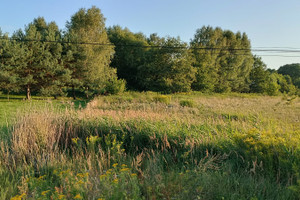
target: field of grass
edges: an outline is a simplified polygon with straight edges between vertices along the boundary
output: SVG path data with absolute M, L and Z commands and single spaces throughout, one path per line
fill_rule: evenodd
M 14 98 L 10 102 L 0 99 L 0 122 L 2 127 L 0 146 L 0 199 L 174 199 L 300 199 L 300 97 L 288 97 L 284 96 L 274 97 L 243 94 L 225 94 L 205 95 L 200 93 L 165 95 L 150 92 L 144 93 L 129 92 L 121 95 L 96 97 L 81 109 L 78 102 L 55 100 L 25 102 Z M 30 109 L 25 105 L 30 104 Z

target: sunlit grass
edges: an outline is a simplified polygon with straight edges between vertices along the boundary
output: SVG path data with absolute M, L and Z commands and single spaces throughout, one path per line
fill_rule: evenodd
M 42 106 L 38 103 L 18 116 L 11 129 L 7 130 L 7 139 L 2 141 L 0 151 L 0 184 L 2 199 L 17 198 L 38 199 L 190 199 L 298 199 L 300 188 L 299 184 L 300 162 L 300 129 L 299 116 L 300 102 L 299 98 L 281 96 L 275 97 L 241 94 L 208 95 L 199 93 L 168 95 L 163 95 L 149 92 L 145 93 L 129 92 L 122 95 L 97 97 L 82 109 L 70 102 L 48 101 L 52 106 Z M 15 101 L 14 111 L 19 102 Z

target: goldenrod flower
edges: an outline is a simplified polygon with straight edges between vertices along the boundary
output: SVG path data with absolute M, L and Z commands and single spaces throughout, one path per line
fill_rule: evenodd
M 76 144 L 77 145 L 79 138 L 77 136 L 76 138 L 72 138 L 72 142 Z
M 47 191 L 44 191 L 40 194 L 43 196 L 44 196 L 49 192 L 51 191 L 49 190 L 45 190 Z
M 21 199 L 18 195 L 16 196 L 11 198 L 10 200 L 21 200 Z
M 114 163 L 116 164 L 113 164 L 113 168 L 114 167 L 118 166 L 118 163 Z
M 39 180 L 43 179 L 46 175 L 42 175 L 44 176 L 41 176 L 37 179 Z
M 118 179 L 117 178 L 113 180 L 113 183 L 118 183 Z
M 65 195 L 62 195 L 62 194 L 58 196 L 58 199 L 64 199 L 65 197 Z
M 98 141 L 101 139 L 97 136 L 92 136 L 91 134 L 91 136 L 86 138 L 86 141 L 89 146 L 89 144 L 93 145 Z
M 18 197 L 22 198 L 27 195 L 24 193 L 23 193 Z
M 16 196 L 11 198 L 10 200 L 22 200 L 23 197 L 27 195 L 24 193 L 20 194 L 22 195 L 18 195 Z
M 80 194 L 76 194 L 78 195 L 74 196 L 74 199 L 82 199 L 81 195 Z
M 102 175 L 100 175 L 100 179 L 102 179 L 106 177 L 106 175 L 104 174 Z
M 127 168 L 124 168 L 119 171 L 122 172 L 129 171 L 131 169 Z
M 136 173 L 132 173 L 131 175 L 132 177 L 136 177 L 138 175 Z

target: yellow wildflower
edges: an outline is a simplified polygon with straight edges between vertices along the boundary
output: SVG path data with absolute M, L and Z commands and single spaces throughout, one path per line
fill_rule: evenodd
M 46 175 L 42 175 L 44 176 L 40 176 L 38 179 L 40 180 L 43 179 Z
M 91 136 L 86 138 L 86 141 L 89 146 L 89 144 L 93 145 L 98 141 L 101 139 L 97 136 L 92 136 L 91 134 Z
M 127 168 L 124 168 L 119 171 L 122 172 L 129 171 L 131 169 Z
M 43 196 L 44 196 L 49 192 L 51 191 L 49 190 L 45 190 L 47 191 L 44 191 L 40 194 Z
M 121 166 L 122 168 L 126 168 L 128 166 L 126 164 L 122 164 Z
M 65 195 L 62 195 L 62 194 L 58 196 L 58 200 L 59 198 L 60 200 L 65 198 Z
M 81 195 L 80 194 L 76 194 L 78 195 L 74 196 L 74 199 L 82 199 Z
M 22 198 L 27 195 L 24 193 L 23 193 L 18 197 Z
M 100 179 L 102 179 L 106 177 L 106 175 L 104 174 L 102 175 L 100 175 Z
M 116 164 L 113 164 L 113 168 L 114 167 L 118 166 L 118 163 L 114 163 Z
M 21 199 L 27 195 L 24 193 L 20 194 L 22 195 L 16 195 L 16 196 L 11 198 L 10 200 L 23 200 Z
M 113 180 L 113 183 L 118 183 L 118 179 L 117 178 Z
M 136 177 L 138 175 L 136 173 L 132 173 L 131 175 L 132 177 Z
M 76 138 L 72 138 L 72 142 L 76 144 L 77 145 L 79 138 L 77 136 Z
M 11 198 L 10 200 L 21 200 L 21 197 L 20 199 L 18 195 L 16 196 Z

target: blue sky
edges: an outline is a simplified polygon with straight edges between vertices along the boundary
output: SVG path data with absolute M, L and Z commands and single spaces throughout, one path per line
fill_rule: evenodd
M 300 0 L 290 0 L 286 1 L 280 0 L 175 0 L 72 0 L 9 0 L 1 2 L 0 9 L 0 26 L 3 32 L 11 33 L 19 28 L 23 28 L 35 18 L 39 16 L 45 17 L 46 21 L 55 21 L 62 30 L 67 20 L 80 8 L 88 8 L 94 5 L 100 8 L 106 19 L 106 26 L 119 25 L 129 28 L 132 32 L 142 32 L 147 35 L 151 33 L 157 33 L 161 36 L 179 36 L 184 41 L 189 42 L 196 30 L 204 25 L 218 26 L 224 29 L 228 29 L 237 32 L 237 31 L 246 32 L 251 41 L 253 48 L 262 47 L 287 47 L 300 48 Z M 277 68 L 285 64 L 294 63 L 300 63 L 300 58 L 300 53 L 288 54 L 275 53 L 271 55 L 278 55 L 299 56 L 299 57 L 293 57 L 261 56 L 269 68 Z M 272 53 L 260 53 L 257 55 L 264 55 Z

